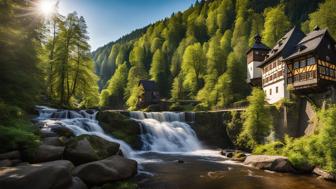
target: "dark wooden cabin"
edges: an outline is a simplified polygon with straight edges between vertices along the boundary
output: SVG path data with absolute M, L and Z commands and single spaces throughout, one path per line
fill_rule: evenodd
M 288 85 L 292 85 L 295 91 L 300 92 L 318 92 L 323 91 L 329 87 L 336 85 L 336 45 L 335 41 L 329 33 L 327 29 L 322 30 L 316 26 L 314 30 L 305 36 L 296 46 L 296 51 L 287 58 L 285 60 L 288 69 L 287 74 L 287 81 Z
M 160 97 L 157 85 L 155 82 L 156 81 L 148 80 L 140 80 L 138 86 L 141 87 L 142 92 L 140 94 L 138 97 L 138 102 L 137 106 L 140 108 L 142 108 L 155 104 L 159 104 L 160 100 Z

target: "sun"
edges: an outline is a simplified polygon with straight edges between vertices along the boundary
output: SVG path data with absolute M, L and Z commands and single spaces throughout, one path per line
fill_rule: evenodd
M 53 15 L 56 10 L 56 2 L 53 0 L 40 0 L 38 4 L 38 8 L 40 13 L 45 16 L 48 17 L 52 15 Z

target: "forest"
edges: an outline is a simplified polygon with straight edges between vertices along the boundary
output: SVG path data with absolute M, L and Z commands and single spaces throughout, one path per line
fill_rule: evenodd
M 311 0 L 308 5 L 305 0 L 292 1 L 266 0 L 211 0 L 207 1 L 198 1 L 186 11 L 174 13 L 170 17 L 157 22 L 123 37 L 100 48 L 93 52 L 96 72 L 99 77 L 100 99 L 100 105 L 115 108 L 127 108 L 134 109 L 137 103 L 138 89 L 138 82 L 142 79 L 152 79 L 158 84 L 160 94 L 163 99 L 171 100 L 178 104 L 179 100 L 195 100 L 200 102 L 195 110 L 219 109 L 228 106 L 235 102 L 243 101 L 252 89 L 246 83 L 246 52 L 253 43 L 255 34 L 260 34 L 265 44 L 271 47 L 275 44 L 277 40 L 294 26 L 300 27 L 305 32 L 309 32 L 316 24 L 323 28 L 328 26 L 332 35 L 336 35 L 335 22 L 332 18 L 332 6 L 328 6 L 332 1 Z

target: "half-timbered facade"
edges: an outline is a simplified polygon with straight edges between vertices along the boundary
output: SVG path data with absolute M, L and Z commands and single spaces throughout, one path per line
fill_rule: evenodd
M 295 27 L 281 38 L 276 44 L 269 52 L 266 56 L 265 59 L 259 67 L 262 69 L 262 87 L 265 92 L 267 101 L 272 104 L 288 96 L 286 80 L 287 80 L 287 68 L 286 63 L 283 61 L 292 54 L 295 49 L 296 44 L 301 40 L 304 36 L 303 32 L 296 27 Z
M 296 92 L 314 92 L 323 91 L 329 87 L 336 85 L 336 44 L 334 40 L 326 29 L 320 30 L 317 26 L 312 32 L 308 34 L 297 44 L 295 52 L 285 60 L 288 68 L 287 75 L 287 81 L 288 85 L 291 85 Z

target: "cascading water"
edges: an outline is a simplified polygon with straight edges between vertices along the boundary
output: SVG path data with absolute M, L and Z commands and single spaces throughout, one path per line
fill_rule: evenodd
M 152 112 L 148 113 L 144 112 L 131 112 L 130 114 L 132 118 L 140 123 L 142 127 L 142 132 L 141 137 L 144 151 L 165 152 L 189 152 L 199 150 L 202 148 L 200 143 L 194 131 L 185 121 L 185 113 L 163 112 Z
M 105 139 L 109 141 L 119 143 L 122 151 L 125 156 L 131 158 L 134 154 L 133 150 L 128 144 L 121 140 L 112 137 L 104 133 L 103 129 L 100 126 L 96 118 L 97 111 L 93 110 L 82 110 L 78 111 L 66 110 L 59 110 L 46 107 L 42 106 L 37 106 L 37 109 L 40 115 L 35 119 L 42 123 L 44 130 L 49 130 L 53 127 L 58 126 L 65 127 L 71 130 L 75 136 L 86 134 L 89 135 L 95 135 Z

